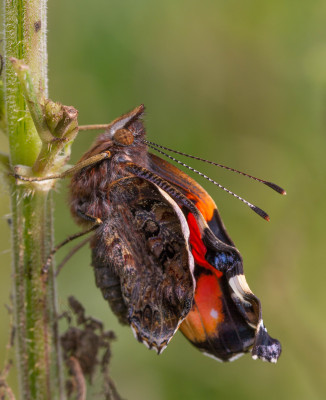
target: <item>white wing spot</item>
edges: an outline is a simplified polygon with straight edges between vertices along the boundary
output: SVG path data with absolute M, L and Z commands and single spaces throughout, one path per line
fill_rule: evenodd
M 229 358 L 228 361 L 231 362 L 236 360 L 243 356 L 245 353 L 239 353 Z
M 136 329 L 131 325 L 130 324 L 131 331 L 132 329 L 133 334 L 136 339 L 137 341 L 138 339 L 138 337 Z
M 225 361 L 209 353 L 203 352 L 203 354 L 219 362 L 223 363 Z
M 218 311 L 214 309 L 211 309 L 211 310 L 210 314 L 212 318 L 217 319 L 218 317 Z

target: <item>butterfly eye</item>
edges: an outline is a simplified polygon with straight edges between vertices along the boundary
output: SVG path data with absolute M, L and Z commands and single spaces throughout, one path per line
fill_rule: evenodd
M 117 130 L 113 137 L 114 142 L 119 145 L 124 146 L 128 146 L 132 144 L 134 140 L 134 136 L 133 135 L 129 130 L 125 129 L 120 129 L 118 130 Z

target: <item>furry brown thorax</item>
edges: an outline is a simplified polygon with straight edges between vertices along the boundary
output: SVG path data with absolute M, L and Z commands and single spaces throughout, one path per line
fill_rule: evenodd
M 80 161 L 86 160 L 92 156 L 99 154 L 106 151 L 110 151 L 111 157 L 101 162 L 94 166 L 86 167 L 75 174 L 72 178 L 70 186 L 70 209 L 78 224 L 83 224 L 88 223 L 86 219 L 80 216 L 81 213 L 103 219 L 107 217 L 108 205 L 107 194 L 111 183 L 128 175 L 124 168 L 124 163 L 132 161 L 143 167 L 148 167 L 148 159 L 147 146 L 141 141 L 145 136 L 145 131 L 144 126 L 140 118 L 144 111 L 144 107 L 141 106 L 131 112 L 123 115 L 115 120 L 110 124 L 105 132 L 97 137 L 90 150 L 84 154 Z

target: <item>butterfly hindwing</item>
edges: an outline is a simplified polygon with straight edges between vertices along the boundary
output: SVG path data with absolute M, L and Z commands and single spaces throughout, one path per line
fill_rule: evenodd
M 179 325 L 187 315 L 192 307 L 195 285 L 193 274 L 193 258 L 188 245 L 189 231 L 184 215 L 174 201 L 155 185 L 143 179 L 135 177 L 128 177 L 113 183 L 108 191 L 109 215 L 97 231 L 92 243 L 93 259 L 97 284 L 122 322 L 129 323 L 139 341 L 161 352 L 173 336 Z

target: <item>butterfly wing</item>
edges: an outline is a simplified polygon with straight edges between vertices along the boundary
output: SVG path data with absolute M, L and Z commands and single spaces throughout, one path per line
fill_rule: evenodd
M 188 243 L 189 237 L 189 229 L 183 213 L 174 201 L 155 185 L 143 179 L 135 177 L 127 177 L 114 182 L 108 190 L 109 216 L 98 229 L 92 243 L 96 283 L 101 288 L 103 295 L 109 302 L 113 311 L 117 314 L 121 322 L 130 324 L 136 338 L 150 348 L 154 348 L 159 353 L 164 349 L 192 307 L 195 285 L 193 276 L 194 262 Z
M 222 361 L 230 361 L 251 350 L 253 358 L 260 358 L 267 361 L 276 362 L 281 352 L 281 347 L 279 342 L 268 335 L 262 321 L 260 301 L 251 291 L 246 281 L 243 271 L 242 258 L 226 230 L 213 200 L 201 186 L 187 175 L 171 164 L 150 153 L 150 160 L 151 170 L 173 185 L 193 202 L 206 221 L 210 231 L 214 234 L 217 239 L 225 244 L 224 250 L 217 249 L 206 234 L 200 231 L 195 216 L 183 208 L 190 230 L 190 242 L 195 262 L 195 270 L 196 288 L 193 307 L 185 320 L 180 327 L 183 334 L 197 347 L 207 355 Z

